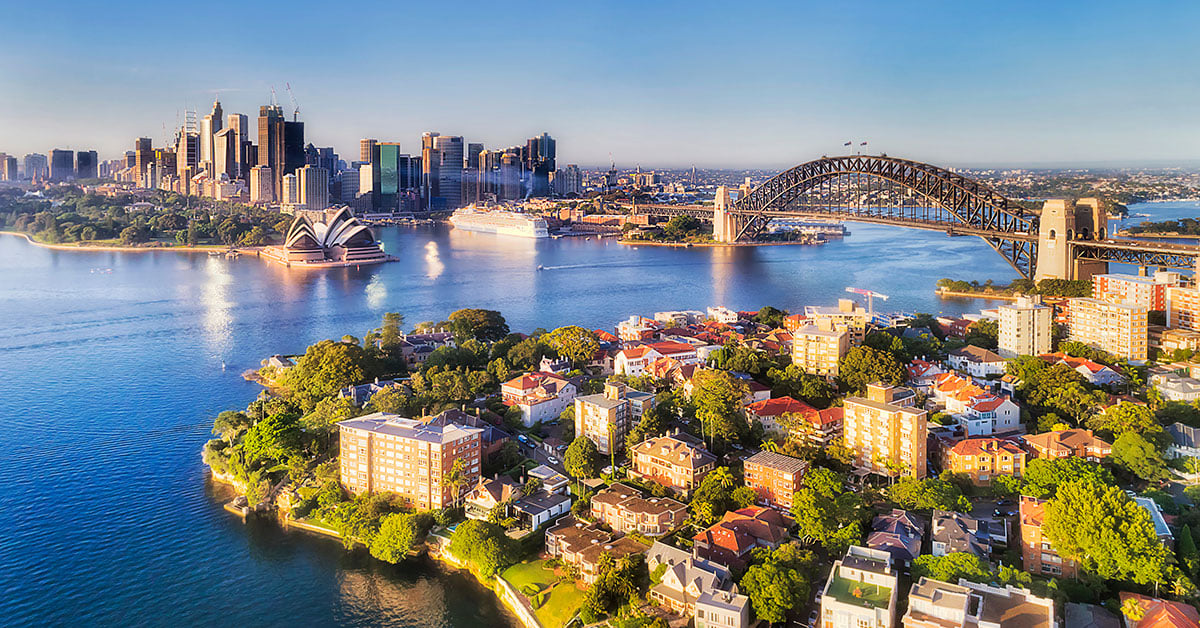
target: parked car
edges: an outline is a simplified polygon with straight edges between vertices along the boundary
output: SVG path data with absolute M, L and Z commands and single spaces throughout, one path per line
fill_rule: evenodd
M 995 509 L 992 516 L 999 517 L 1012 517 L 1017 515 L 1017 511 L 1009 510 Z
M 558 465 L 559 461 L 556 457 L 552 456 L 548 456 L 547 459 L 550 464 L 554 465 Z

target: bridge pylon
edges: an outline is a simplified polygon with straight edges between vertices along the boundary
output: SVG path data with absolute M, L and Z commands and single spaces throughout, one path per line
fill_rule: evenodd
M 734 205 L 730 196 L 729 189 L 725 186 L 718 186 L 714 201 L 713 236 L 715 241 L 725 243 L 731 243 L 736 241 L 746 222 L 746 218 L 730 211 Z
M 1058 199 L 1045 200 L 1040 216 L 1035 280 L 1048 279 L 1090 280 L 1093 275 L 1107 273 L 1107 262 L 1080 259 L 1075 250 L 1076 242 L 1102 240 L 1107 239 L 1107 213 L 1096 198 L 1084 198 L 1077 201 Z

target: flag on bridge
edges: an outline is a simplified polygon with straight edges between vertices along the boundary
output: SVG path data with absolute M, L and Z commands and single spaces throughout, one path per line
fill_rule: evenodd
M 852 141 L 847 141 L 849 142 L 844 143 L 844 146 L 850 146 L 852 145 Z
M 865 141 L 861 143 L 860 146 L 867 146 L 868 144 L 868 142 L 865 142 Z

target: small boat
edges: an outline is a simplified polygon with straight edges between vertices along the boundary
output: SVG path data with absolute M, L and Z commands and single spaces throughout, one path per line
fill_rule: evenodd
M 540 271 L 544 270 L 544 266 L 540 264 L 537 266 L 537 270 Z

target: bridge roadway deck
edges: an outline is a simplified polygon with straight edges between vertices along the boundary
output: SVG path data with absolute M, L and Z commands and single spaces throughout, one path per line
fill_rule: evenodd
M 1000 234 L 1006 239 L 1035 242 L 1038 235 L 1025 232 L 999 232 L 992 230 L 974 228 L 966 225 L 937 220 L 927 220 L 894 216 L 881 212 L 877 215 L 847 211 L 771 211 L 771 218 L 817 218 L 824 219 L 835 218 L 843 221 L 897 226 L 943 232 L 951 236 L 967 236 L 996 237 Z M 639 205 L 635 207 L 639 214 L 666 215 L 671 216 L 686 215 L 711 221 L 714 213 L 713 208 L 702 206 L 670 205 Z

